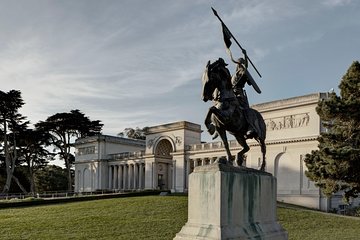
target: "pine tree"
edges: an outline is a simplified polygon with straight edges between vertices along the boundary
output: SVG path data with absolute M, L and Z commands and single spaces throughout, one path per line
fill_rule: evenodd
M 26 166 L 28 176 L 30 185 L 30 193 L 34 196 L 36 188 L 35 179 L 35 173 L 46 166 L 49 160 L 53 160 L 53 154 L 48 151 L 46 147 L 50 146 L 50 140 L 51 136 L 50 133 L 36 129 L 25 129 L 19 132 L 19 139 L 18 143 L 19 151 L 19 160 L 24 167 Z
M 311 154 L 307 154 L 305 161 L 308 168 L 306 175 L 320 187 L 325 195 L 329 196 L 343 190 L 345 200 L 349 201 L 350 198 L 359 196 L 360 190 L 360 63 L 356 60 L 350 67 L 347 72 L 343 77 L 339 86 L 340 90 L 340 97 L 333 93 L 331 93 L 328 99 L 322 100 L 317 106 L 316 110 L 322 120 L 324 126 L 326 131 L 322 133 L 318 139 L 319 143 L 319 149 L 311 152 Z
M 72 166 L 75 160 L 75 156 L 70 152 L 73 146 L 76 138 L 79 138 L 101 134 L 103 124 L 98 120 L 92 121 L 79 110 L 77 109 L 69 112 L 57 113 L 47 118 L 46 121 L 42 121 L 36 124 L 35 123 L 36 128 L 45 132 L 49 132 L 51 135 L 50 140 L 51 144 L 55 146 L 58 151 L 60 158 L 64 160 L 68 175 L 68 191 L 72 191 Z
M 6 181 L 3 189 L 3 193 L 9 192 L 11 185 L 12 178 L 16 181 L 17 178 L 14 175 L 15 167 L 17 163 L 17 147 L 16 140 L 19 129 L 23 128 L 29 123 L 24 119 L 26 118 L 17 111 L 25 104 L 21 96 L 21 92 L 17 90 L 11 90 L 7 92 L 0 91 L 0 126 L 2 135 L 1 138 L 1 150 L 4 154 L 3 160 L 4 158 L 6 173 Z

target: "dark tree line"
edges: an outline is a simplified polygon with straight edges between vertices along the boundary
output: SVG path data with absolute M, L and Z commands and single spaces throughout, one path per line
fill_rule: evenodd
M 62 188 L 71 192 L 73 179 L 72 169 L 75 157 L 71 151 L 76 138 L 90 136 L 100 134 L 103 124 L 98 120 L 92 121 L 79 110 L 72 110 L 69 112 L 57 113 L 49 117 L 44 121 L 40 121 L 31 128 L 30 123 L 18 110 L 24 105 L 20 90 L 11 90 L 7 92 L 0 91 L 0 185 L 3 193 L 7 193 L 14 189 L 20 189 L 22 192 L 34 194 L 38 189 L 47 189 L 38 179 L 45 179 L 46 171 L 51 172 L 53 177 L 65 174 L 67 181 L 67 188 Z M 48 167 L 49 161 L 53 160 L 56 155 L 65 162 L 65 173 L 61 171 L 56 166 Z M 50 148 L 54 148 L 54 152 L 49 151 Z M 57 191 L 59 186 L 53 186 Z M 11 187 L 15 183 L 18 187 Z

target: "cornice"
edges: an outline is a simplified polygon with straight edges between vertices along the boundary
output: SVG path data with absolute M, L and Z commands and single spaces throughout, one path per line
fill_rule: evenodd
M 96 163 L 104 161 L 107 161 L 107 159 L 97 159 L 95 160 L 76 160 L 74 163 L 74 165 L 88 163 Z
M 77 139 L 75 142 L 75 146 L 76 146 L 89 143 L 99 142 L 103 141 L 106 142 L 117 143 L 126 145 L 130 145 L 134 146 L 134 145 L 142 147 L 146 148 L 145 147 L 146 145 L 145 140 L 136 139 L 132 139 L 114 136 L 106 135 L 96 135 L 98 136 L 94 136 L 83 138 Z
M 225 149 L 221 144 L 223 143 L 221 142 L 213 142 L 211 143 L 218 147 L 206 147 L 203 145 L 207 144 L 211 144 L 209 143 L 201 144 L 189 145 L 186 149 L 190 149 L 185 152 L 190 155 L 193 154 L 207 153 L 214 152 L 224 151 Z M 317 141 L 318 135 L 314 136 L 312 136 L 297 138 L 291 138 L 287 139 L 275 140 L 266 141 L 266 145 L 286 144 L 293 143 L 304 142 L 308 142 Z M 229 145 L 230 145 L 230 150 L 240 150 L 243 148 L 234 140 L 232 140 Z M 250 147 L 255 146 L 259 146 L 259 144 L 255 141 L 253 141 L 248 143 L 249 148 Z M 203 144 L 202 149 L 198 149 L 192 150 L 193 146 L 198 146 Z
M 325 99 L 328 98 L 328 93 L 312 93 L 314 94 L 310 94 L 302 96 L 279 100 L 263 103 L 252 105 L 251 107 L 262 113 L 270 111 L 275 111 L 277 110 L 290 108 L 303 106 L 313 104 L 317 104 L 321 99 Z
M 157 126 L 149 127 L 147 135 L 152 134 L 177 130 L 181 130 L 184 129 L 192 131 L 201 133 L 202 132 L 201 127 L 199 124 L 197 124 L 185 121 L 178 121 L 180 122 L 176 122 L 165 124 L 159 125 Z

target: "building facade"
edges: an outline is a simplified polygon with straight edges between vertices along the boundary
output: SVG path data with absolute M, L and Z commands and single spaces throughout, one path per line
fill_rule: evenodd
M 188 177 L 195 167 L 201 165 L 211 164 L 219 158 L 226 156 L 222 141 L 205 143 L 201 142 L 201 125 L 184 121 L 150 127 L 145 140 L 136 140 L 102 135 L 76 140 L 75 177 L 75 192 L 89 192 L 99 190 L 125 191 L 151 189 L 171 190 L 173 192 L 187 192 L 189 184 Z M 304 161 L 305 155 L 316 149 L 318 144 L 317 138 L 323 130 L 321 121 L 315 110 L 318 102 L 327 97 L 327 93 L 317 93 L 308 95 L 260 104 L 251 106 L 262 114 L 267 127 L 267 152 L 266 156 L 267 164 L 266 171 L 272 173 L 277 179 L 277 185 L 278 201 L 297 204 L 326 211 L 338 207 L 341 203 L 341 196 L 335 196 L 330 199 L 323 196 L 318 188 L 305 175 L 306 167 Z M 260 148 L 257 142 L 248 140 L 250 150 L 246 155 L 245 167 L 258 168 L 262 161 Z M 230 140 L 230 149 L 233 155 L 241 150 L 240 145 L 234 140 Z

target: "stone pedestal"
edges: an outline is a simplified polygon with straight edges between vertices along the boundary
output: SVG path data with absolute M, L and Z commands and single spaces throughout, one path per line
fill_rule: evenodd
M 211 165 L 196 167 L 194 171 L 190 176 L 189 185 L 188 214 L 188 221 L 174 239 L 262 239 L 266 240 L 271 239 L 278 240 L 287 239 L 287 233 L 276 220 L 276 180 L 271 174 L 248 168 L 240 168 L 216 163 Z

